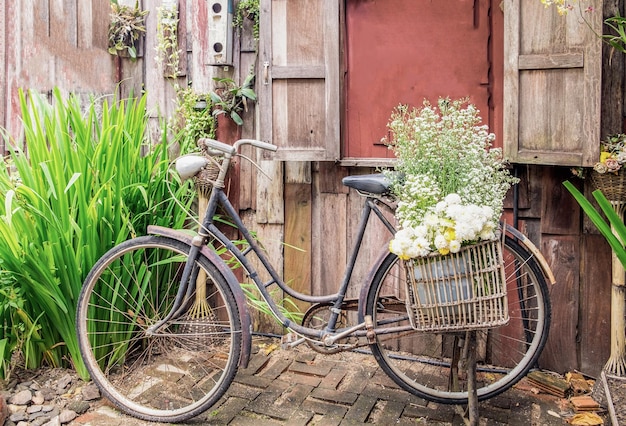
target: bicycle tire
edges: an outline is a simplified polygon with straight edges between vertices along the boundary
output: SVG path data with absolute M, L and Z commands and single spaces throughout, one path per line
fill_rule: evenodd
M 125 413 L 144 420 L 164 422 L 180 422 L 200 414 L 216 403 L 227 390 L 236 374 L 242 345 L 241 324 L 237 305 L 231 289 L 224 278 L 207 258 L 200 256 L 196 264 L 205 275 L 205 280 L 199 279 L 197 288 L 202 288 L 201 282 L 205 282 L 204 293 L 196 299 L 195 292 L 186 299 L 183 310 L 151 335 L 145 331 L 169 312 L 180 283 L 182 270 L 188 257 L 190 247 L 182 242 L 161 236 L 144 236 L 120 244 L 101 257 L 88 274 L 78 300 L 76 323 L 81 354 L 92 379 L 106 397 Z
M 491 329 L 474 331 L 478 340 L 487 344 L 477 365 L 476 385 L 478 400 L 484 400 L 500 394 L 522 379 L 535 364 L 547 340 L 551 316 L 548 288 L 542 268 L 534 255 L 517 241 L 507 235 L 504 244 L 504 255 L 510 320 L 507 325 Z M 465 332 L 427 333 L 411 329 L 403 333 L 377 335 L 374 343 L 370 345 L 373 354 L 382 370 L 402 388 L 413 394 L 431 401 L 449 404 L 466 404 L 468 399 L 466 370 L 453 362 L 453 350 L 459 350 L 466 337 Z M 403 297 L 405 274 L 401 273 L 397 256 L 390 253 L 384 260 L 375 275 L 367 297 L 366 314 L 372 316 L 374 326 L 387 327 L 394 324 L 394 316 L 407 318 Z M 395 323 L 407 326 L 408 320 Z

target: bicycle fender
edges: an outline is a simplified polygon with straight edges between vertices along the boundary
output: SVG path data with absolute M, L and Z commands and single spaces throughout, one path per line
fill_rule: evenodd
M 240 320 L 242 329 L 242 349 L 239 361 L 239 366 L 243 368 L 247 368 L 251 352 L 251 321 L 246 301 L 245 296 L 239 282 L 232 271 L 217 254 L 210 250 L 207 246 L 203 246 L 201 249 L 201 254 L 214 264 L 220 273 L 226 280 L 233 294 L 238 307 Z M 149 234 L 157 235 L 177 240 L 192 247 L 192 239 L 194 235 L 182 230 L 176 230 L 159 226 L 150 225 L 147 230 Z

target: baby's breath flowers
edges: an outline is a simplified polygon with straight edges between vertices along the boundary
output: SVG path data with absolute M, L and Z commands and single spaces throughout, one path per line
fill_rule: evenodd
M 490 147 L 495 137 L 481 121 L 477 109 L 465 99 L 458 100 L 440 99 L 436 107 L 426 101 L 420 110 L 401 105 L 394 110 L 388 124 L 390 136 L 386 142 L 395 153 L 398 160 L 395 173 L 389 175 L 393 182 L 393 190 L 398 199 L 396 215 L 401 227 L 390 244 L 390 251 L 404 259 L 425 256 L 434 251 L 443 255 L 458 252 L 463 245 L 483 240 L 493 240 L 497 238 L 498 221 L 503 211 L 503 200 L 509 188 L 518 180 L 511 176 L 505 166 L 500 149 Z

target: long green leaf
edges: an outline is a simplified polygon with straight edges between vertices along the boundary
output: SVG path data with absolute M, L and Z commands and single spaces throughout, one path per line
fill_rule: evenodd
M 597 199 L 602 210 L 610 220 L 610 224 L 605 221 L 597 210 L 571 182 L 565 181 L 563 184 L 566 188 L 574 197 L 583 210 L 607 241 L 622 265 L 626 268 L 626 250 L 621 242 L 613 233 L 611 229 L 611 224 L 622 235 L 626 236 L 626 232 L 625 225 L 614 211 L 612 206 L 603 195 L 599 189 L 593 192 L 594 197 Z

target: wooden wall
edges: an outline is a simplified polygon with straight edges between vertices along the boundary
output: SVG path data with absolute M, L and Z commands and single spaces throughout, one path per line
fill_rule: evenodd
M 13 135 L 19 135 L 19 113 L 18 88 L 33 89 L 45 94 L 56 86 L 66 93 L 71 91 L 77 94 L 110 94 L 115 87 L 117 77 L 113 59 L 106 51 L 109 4 L 103 1 L 61 0 L 38 0 L 34 1 L 0 1 L 0 74 L 0 126 L 5 127 Z
M 99 0 L 0 1 L 0 65 L 5 72 L 0 72 L 0 125 L 14 131 L 19 128 L 17 88 L 32 88 L 45 92 L 58 85 L 66 92 L 127 95 L 147 90 L 155 131 L 160 117 L 166 117 L 173 112 L 175 85 L 191 85 L 201 93 L 210 90 L 213 76 L 221 75 L 243 78 L 253 65 L 259 74 L 258 57 L 248 22 L 242 38 L 236 37 L 234 67 L 226 69 L 206 65 L 207 45 L 207 2 L 203 0 L 181 0 L 180 47 L 184 54 L 178 79 L 165 79 L 155 63 L 156 9 L 160 0 L 143 0 L 143 7 L 149 10 L 143 56 L 136 62 L 111 56 L 106 52 L 106 29 L 108 21 L 108 2 Z M 239 186 L 231 191 L 247 224 L 258 234 L 286 280 L 300 291 L 317 293 L 334 292 L 341 278 L 359 216 L 362 198 L 341 186 L 341 178 L 348 174 L 373 172 L 372 168 L 342 166 L 334 162 L 312 161 L 274 161 L 259 155 L 256 159 L 265 174 L 260 173 L 245 160 L 237 164 Z M 519 226 L 541 249 L 554 271 L 558 283 L 551 288 L 553 318 L 551 334 L 541 361 L 542 367 L 561 372 L 575 369 L 596 375 L 607 360 L 609 352 L 610 249 L 561 185 L 563 180 L 572 178 L 568 168 L 536 165 L 519 165 L 517 169 L 522 179 L 517 207 Z M 603 80 L 602 135 L 622 130 L 624 58 L 605 53 Z M 354 276 L 356 283 L 364 277 L 374 258 L 386 247 L 387 235 L 382 231 L 369 234 L 364 246 L 368 249 L 358 263 Z M 247 113 L 241 137 L 258 137 L 258 108 Z M 605 9 L 623 7 L 623 1 L 605 1 Z M 256 325 L 270 324 L 268 319 L 258 315 Z M 588 182 L 578 181 L 579 186 L 589 193 Z M 352 288 L 349 295 L 356 298 L 359 289 Z M 512 217 L 513 205 L 509 202 L 507 216 Z M 255 151 L 247 150 L 245 155 L 256 156 Z

